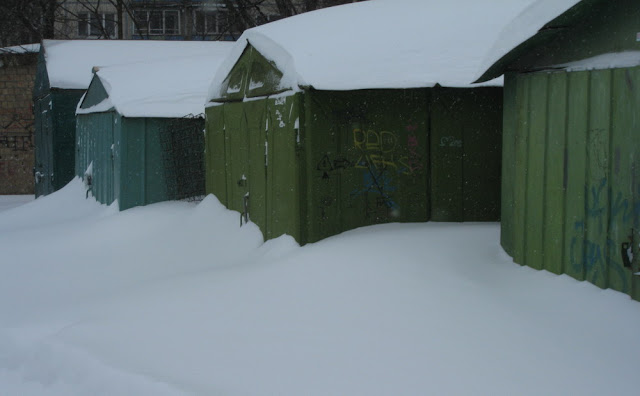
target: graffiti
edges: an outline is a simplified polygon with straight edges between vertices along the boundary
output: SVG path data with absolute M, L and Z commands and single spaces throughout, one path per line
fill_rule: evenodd
M 325 179 L 329 179 L 329 172 L 330 172 L 334 169 L 328 156 L 328 155 L 325 154 L 317 165 L 316 169 L 319 171 L 323 172 L 323 174 L 322 178 Z
M 591 187 L 590 195 L 588 194 L 586 210 L 586 214 L 590 219 L 594 219 L 598 221 L 598 231 L 601 232 L 603 231 L 603 216 L 605 212 L 606 208 L 602 202 L 603 197 L 603 193 L 607 184 L 607 179 L 603 178 L 598 186 Z
M 359 189 L 354 189 L 350 194 L 351 198 L 355 198 L 370 193 L 378 195 L 377 199 L 385 206 L 389 209 L 399 209 L 399 206 L 395 203 L 390 195 L 397 191 L 397 187 L 392 184 L 393 180 L 389 172 L 383 171 L 377 174 L 370 172 L 363 172 L 363 187 Z
M 619 191 L 616 197 L 611 206 L 610 222 L 610 226 L 615 225 L 616 221 L 621 221 L 625 223 L 630 220 L 631 213 L 629 211 L 629 203 L 627 199 L 623 199 L 623 195 Z
M 280 128 L 284 128 L 286 125 L 283 120 L 283 116 L 281 112 L 279 110 L 275 110 L 277 111 L 275 112 L 278 123 L 278 125 Z
M 608 161 L 609 155 L 607 150 L 597 149 L 598 148 L 603 148 L 608 146 L 609 136 L 607 129 L 599 128 L 595 128 L 588 131 L 589 141 L 589 147 L 593 148 L 588 153 L 592 156 L 591 161 L 594 164 L 600 169 L 604 171 L 608 170 Z
M 355 148 L 361 151 L 360 157 L 355 163 L 355 168 L 368 169 L 369 167 L 380 168 L 392 167 L 397 169 L 398 165 L 394 156 L 394 152 L 397 145 L 397 138 L 393 133 L 386 131 L 377 132 L 373 130 L 364 131 L 356 127 L 353 131 L 353 139 Z
M 353 200 L 357 198 L 365 199 L 363 204 L 357 203 L 358 208 L 364 205 L 365 217 L 380 219 L 399 215 L 400 207 L 393 197 L 400 187 L 396 177 L 400 175 L 410 175 L 425 168 L 418 134 L 419 128 L 417 124 L 411 123 L 406 127 L 407 135 L 406 147 L 401 143 L 398 134 L 388 131 L 378 131 L 356 127 L 352 129 L 353 146 L 357 154 L 352 157 L 334 156 L 330 153 L 324 153 L 316 164 L 316 170 L 320 179 L 328 181 L 334 176 L 346 170 L 361 170 L 361 185 L 355 186 L 349 194 L 349 199 L 345 203 L 346 207 L 354 208 Z M 320 203 L 318 207 L 319 214 L 325 220 L 328 210 L 328 204 Z
M 632 206 L 628 198 L 624 198 L 623 192 L 614 193 L 607 187 L 608 183 L 607 178 L 602 178 L 599 183 L 589 189 L 585 187 L 585 192 L 588 192 L 587 201 L 585 208 L 585 219 L 574 222 L 573 227 L 573 234 L 570 240 L 569 251 L 569 262 L 572 272 L 577 273 L 584 271 L 589 280 L 594 283 L 611 276 L 615 273 L 615 280 L 620 286 L 622 292 L 629 292 L 628 276 L 625 272 L 620 247 L 623 242 L 616 239 L 607 231 L 621 227 L 631 226 L 631 222 L 640 217 L 640 202 L 636 202 Z M 595 240 L 586 235 L 590 224 L 594 225 L 598 235 L 603 237 L 599 240 Z M 625 236 L 625 240 L 633 239 L 633 235 Z M 606 201 L 610 196 L 611 200 L 607 207 Z M 604 228 L 604 224 L 609 225 L 606 231 Z M 640 186 L 636 193 L 640 196 Z M 608 222 L 604 220 L 608 214 Z M 621 238 L 620 234 L 614 237 Z M 611 284 L 612 279 L 608 279 Z
M 329 179 L 331 173 L 339 171 L 353 167 L 353 164 L 349 160 L 345 158 L 340 156 L 333 160 L 330 159 L 328 154 L 325 154 L 317 164 L 315 169 L 323 173 L 322 174 L 321 179 Z
M 454 136 L 445 136 L 440 139 L 440 143 L 439 146 L 442 147 L 447 147 L 462 148 L 462 140 L 460 139 L 456 139 L 456 137 Z
M 333 166 L 334 170 L 339 170 L 351 168 L 353 165 L 349 160 L 343 157 L 339 157 L 333 161 Z

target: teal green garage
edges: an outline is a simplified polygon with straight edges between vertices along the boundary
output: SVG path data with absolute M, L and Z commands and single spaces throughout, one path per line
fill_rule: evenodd
M 213 81 L 206 113 L 206 189 L 228 207 L 241 213 L 240 223 L 249 220 L 259 225 L 267 240 L 287 233 L 304 245 L 357 227 L 390 222 L 459 221 L 499 221 L 502 106 L 502 79 L 474 85 L 482 58 L 509 20 L 480 21 L 474 26 L 456 27 L 457 10 L 427 0 L 411 10 L 386 3 L 368 2 L 336 7 L 275 22 L 246 31 Z M 450 31 L 435 31 L 431 20 L 451 20 Z M 464 1 L 470 12 L 482 12 L 479 2 Z M 473 35 L 476 46 L 466 46 L 466 39 Z M 402 40 L 385 32 L 396 31 Z
M 113 40 L 44 40 L 40 48 L 33 94 L 35 127 L 35 161 L 34 168 L 36 196 L 46 195 L 60 189 L 73 178 L 75 167 L 76 118 L 75 113 L 78 102 L 91 83 L 93 67 L 162 59 L 173 57 L 205 55 L 213 45 L 205 42 L 180 42 Z
M 636 0 L 582 1 L 563 1 L 561 12 L 535 10 L 518 18 L 503 39 L 512 50 L 495 54 L 482 81 L 505 73 L 502 191 L 502 246 L 518 263 L 587 281 L 604 288 L 613 288 L 640 300 L 640 251 L 640 174 L 639 170 L 640 118 L 640 9 Z
M 204 195 L 204 164 L 203 160 L 204 142 L 204 109 L 207 87 L 212 75 L 231 48 L 232 43 L 216 42 L 211 44 L 207 55 L 175 58 L 169 60 L 96 68 L 92 81 L 77 110 L 77 124 L 75 174 L 84 179 L 88 192 L 100 202 L 109 205 L 116 202 L 120 210 L 172 199 L 191 198 Z

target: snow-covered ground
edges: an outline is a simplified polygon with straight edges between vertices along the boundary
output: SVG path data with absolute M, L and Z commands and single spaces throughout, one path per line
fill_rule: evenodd
M 76 180 L 57 193 L 0 213 L 0 395 L 464 395 L 568 395 L 634 394 L 637 390 L 637 369 L 640 365 L 640 305 L 623 294 L 513 264 L 499 246 L 499 224 L 392 224 L 359 229 L 301 248 L 288 236 L 264 243 L 260 231 L 252 224 L 239 228 L 239 214 L 225 210 L 212 195 L 199 204 L 167 202 L 120 212 L 85 198 L 81 183 Z
M 34 200 L 34 195 L 0 195 L 0 212 L 17 207 L 26 203 Z

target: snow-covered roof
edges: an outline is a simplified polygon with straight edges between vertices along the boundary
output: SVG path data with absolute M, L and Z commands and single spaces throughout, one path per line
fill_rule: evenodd
M 634 67 L 640 65 L 640 51 L 624 51 L 626 52 L 608 53 L 592 57 L 577 61 L 561 64 L 554 67 L 561 68 L 567 71 L 575 71 L 596 70 L 620 68 Z
M 40 49 L 40 44 L 24 44 L 15 46 L 0 48 L 0 54 L 21 54 L 38 53 Z
M 175 58 L 164 60 L 112 66 L 101 68 L 95 74 L 107 91 L 108 98 L 95 106 L 85 109 L 78 108 L 76 113 L 81 114 L 106 111 L 113 108 L 125 117 L 149 117 L 178 118 L 191 114 L 196 115 L 203 112 L 208 88 L 216 71 L 233 46 L 231 42 L 217 42 L 215 46 L 210 47 L 205 55 Z
M 486 54 L 479 71 L 475 79 L 477 80 L 497 62 L 514 49 L 521 44 L 536 35 L 544 26 L 570 9 L 583 0 L 537 0 L 531 4 L 505 26 L 502 30 L 490 49 Z
M 168 41 L 146 40 L 44 40 L 43 44 L 49 81 L 51 88 L 76 89 L 86 89 L 89 85 L 92 78 L 92 69 L 95 65 L 100 67 L 121 64 L 164 59 L 174 57 L 184 57 L 205 55 L 219 46 L 220 42 L 210 41 Z
M 485 55 L 498 38 L 503 28 L 534 0 L 372 0 L 327 8 L 299 15 L 250 29 L 244 32 L 232 54 L 218 72 L 211 87 L 209 99 L 219 97 L 220 86 L 249 43 L 283 72 L 282 87 L 310 86 L 323 90 L 349 90 L 375 88 L 405 88 L 428 87 L 438 84 L 451 87 L 470 87 L 481 67 Z M 494 80 L 484 85 L 502 85 L 502 80 Z

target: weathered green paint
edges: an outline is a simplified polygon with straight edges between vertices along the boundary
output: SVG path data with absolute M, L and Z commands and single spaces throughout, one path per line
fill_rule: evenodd
M 246 210 L 268 239 L 287 233 L 302 243 L 312 242 L 358 227 L 388 222 L 457 221 L 494 221 L 499 219 L 501 147 L 502 88 L 453 89 L 447 88 L 344 91 L 319 91 L 304 86 L 302 92 L 285 91 L 296 87 L 282 87 L 282 72 L 249 44 L 222 84 L 221 92 L 206 112 L 206 188 L 229 208 L 242 213 Z
M 34 107 L 35 133 L 35 160 L 34 169 L 36 173 L 35 196 L 47 195 L 63 187 L 73 178 L 74 172 L 75 121 L 75 111 L 79 100 L 83 94 L 83 90 L 63 90 L 50 87 L 43 51 L 39 54 L 33 93 Z
M 505 122 L 505 127 L 516 125 L 515 144 L 504 144 L 505 158 L 515 158 L 515 176 L 503 178 L 503 189 L 514 196 L 514 211 L 503 209 L 503 213 L 514 217 L 503 224 L 502 232 L 512 234 L 502 240 L 516 241 L 511 252 L 517 262 L 558 273 L 564 272 L 578 279 L 585 279 L 603 288 L 612 288 L 638 297 L 634 287 L 638 277 L 631 274 L 638 271 L 638 244 L 640 240 L 640 191 L 636 180 L 638 135 L 640 131 L 640 120 L 637 116 L 640 100 L 636 87 L 640 84 L 640 67 L 623 69 L 576 72 L 545 72 L 511 75 L 506 80 L 508 85 L 514 85 L 518 94 L 510 96 L 516 108 L 517 122 Z M 634 268 L 624 268 L 622 246 L 633 235 Z
M 222 84 L 222 91 L 217 99 L 222 101 L 239 100 L 245 97 L 259 97 L 281 92 L 287 89 L 280 87 L 282 75 L 273 62 L 269 61 L 252 46 L 248 45 L 232 70 Z
M 501 172 L 503 185 L 515 186 L 516 170 L 515 162 L 516 160 L 516 132 L 517 128 L 516 89 L 515 75 L 510 74 L 505 77 L 503 116 L 502 153 L 502 167 Z M 515 224 L 514 223 L 514 213 L 515 209 L 514 188 L 507 188 L 501 187 L 501 201 L 501 244 L 505 250 L 509 255 L 514 256 L 515 242 L 513 238 Z
M 494 88 L 470 90 L 440 88 L 436 90 L 373 90 L 342 92 L 308 90 L 294 94 L 273 96 L 241 102 L 227 102 L 207 108 L 206 191 L 214 194 L 231 209 L 243 213 L 247 197 L 250 218 L 260 227 L 267 239 L 287 233 L 302 243 L 313 242 L 357 227 L 388 222 L 420 222 L 430 220 L 432 212 L 446 213 L 450 200 L 441 198 L 439 189 L 430 187 L 436 166 L 439 187 L 459 190 L 455 198 L 460 205 L 449 216 L 439 215 L 442 221 L 497 220 L 499 216 L 499 188 L 502 91 Z M 456 166 L 456 170 L 444 163 L 433 164 L 445 157 Z M 492 176 L 483 175 L 478 169 L 492 170 Z M 449 111 L 448 116 L 438 115 L 436 109 Z M 452 139 L 454 129 L 460 135 L 460 139 Z M 470 143 L 462 150 L 464 138 Z
M 499 218 L 500 189 L 486 189 L 485 186 L 499 186 L 501 167 L 501 118 L 502 90 L 493 88 L 460 89 L 442 88 L 435 88 L 426 92 L 432 99 L 432 107 L 429 111 L 430 125 L 430 178 L 431 190 L 438 193 L 431 195 L 431 219 L 437 221 L 494 221 Z
M 543 247 L 544 255 L 543 268 L 557 274 L 563 273 L 563 261 L 562 254 L 563 250 L 564 220 L 564 166 L 554 166 L 554 164 L 564 164 L 565 152 L 566 121 L 567 105 L 567 74 L 561 73 L 548 75 L 548 82 L 547 80 L 549 97 L 555 99 L 554 106 L 549 106 L 547 100 L 547 129 L 545 154 L 545 179 L 544 184 L 547 191 L 544 209 L 544 217 L 543 221 L 547 226 L 544 231 Z
M 526 184 L 528 173 L 527 163 L 529 150 L 528 149 L 529 127 L 527 114 L 529 103 L 529 81 L 520 79 L 516 81 L 516 96 L 517 104 L 521 104 L 517 110 L 517 118 L 515 134 L 515 143 L 513 146 L 515 152 L 513 188 L 513 231 L 516 237 L 510 238 L 515 241 L 513 252 L 513 256 L 516 262 L 527 264 L 525 253 L 526 218 Z M 502 188 L 509 188 L 507 180 L 503 180 Z
M 588 129 L 589 99 L 589 76 L 587 72 L 568 73 L 567 122 L 567 150 L 564 161 L 565 165 L 565 192 L 571 192 L 570 198 L 565 198 L 566 213 L 565 218 L 564 261 L 565 272 L 579 280 L 584 280 L 586 270 L 582 264 L 583 257 L 585 233 L 584 220 L 584 210 L 586 203 L 586 153 L 587 149 L 586 140 L 586 133 Z

